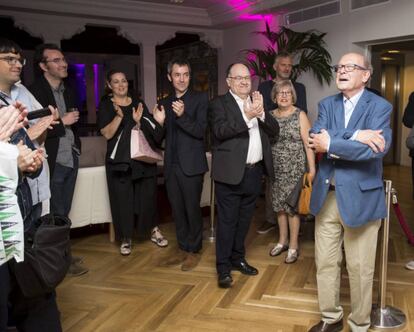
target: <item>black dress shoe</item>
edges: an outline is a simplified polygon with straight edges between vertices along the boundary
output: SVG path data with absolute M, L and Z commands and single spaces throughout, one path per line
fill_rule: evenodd
M 229 273 L 219 273 L 218 278 L 218 286 L 221 288 L 230 288 L 233 280 L 231 274 Z
M 252 266 L 250 265 L 244 260 L 245 261 L 241 261 L 238 263 L 233 263 L 232 265 L 232 269 L 240 271 L 242 274 L 251 275 L 256 275 L 258 274 L 258 270 Z
M 335 323 L 329 324 L 321 320 L 318 324 L 314 325 L 308 332 L 338 332 L 342 331 L 343 327 L 343 323 L 342 318 L 341 320 Z

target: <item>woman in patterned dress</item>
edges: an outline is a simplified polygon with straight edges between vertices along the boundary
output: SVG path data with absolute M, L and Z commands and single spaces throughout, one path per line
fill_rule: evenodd
M 272 201 L 273 209 L 277 214 L 279 230 L 279 240 L 269 253 L 272 256 L 277 256 L 287 250 L 288 252 L 284 263 L 295 263 L 299 255 L 298 248 L 298 237 L 300 225 L 300 219 L 296 209 L 288 205 L 286 201 L 289 196 L 306 171 L 308 171 L 311 179 L 315 177 L 315 161 L 314 152 L 306 146 L 310 124 L 308 119 L 306 113 L 294 106 L 296 99 L 296 92 L 290 80 L 284 80 L 276 83 L 272 91 L 272 99 L 277 103 L 278 108 L 270 112 L 279 122 L 280 132 L 278 141 L 272 145 L 272 151 L 275 174 L 275 180 L 272 185 Z

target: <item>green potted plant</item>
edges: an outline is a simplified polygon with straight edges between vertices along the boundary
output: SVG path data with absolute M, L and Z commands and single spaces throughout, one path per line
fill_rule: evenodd
M 324 40 L 326 33 L 322 33 L 315 30 L 311 30 L 304 32 L 296 32 L 283 26 L 276 32 L 271 30 L 268 23 L 266 21 L 266 30 L 253 32 L 256 34 L 264 36 L 267 40 L 268 44 L 265 50 L 259 49 L 250 49 L 246 50 L 248 64 L 255 75 L 264 80 L 275 77 L 275 72 L 273 68 L 274 59 L 278 52 L 287 52 L 293 54 L 298 61 L 294 66 L 292 72 L 292 80 L 296 80 L 303 72 L 311 71 L 315 76 L 321 85 L 325 83 L 330 84 L 332 78 L 331 57 L 326 48 L 326 44 Z

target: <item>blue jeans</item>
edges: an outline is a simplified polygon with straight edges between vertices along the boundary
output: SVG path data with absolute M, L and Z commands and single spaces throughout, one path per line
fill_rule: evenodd
M 77 177 L 79 161 L 79 157 L 75 154 L 73 154 L 73 161 L 74 167 L 72 168 L 56 164 L 54 171 L 51 181 L 51 211 L 53 214 L 68 217 L 71 207 L 75 186 Z

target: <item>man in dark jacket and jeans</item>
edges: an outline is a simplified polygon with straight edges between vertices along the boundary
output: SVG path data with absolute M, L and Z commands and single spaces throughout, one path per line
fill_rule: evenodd
M 34 83 L 29 89 L 39 102 L 44 106 L 52 105 L 58 109 L 61 120 L 59 124 L 52 129 L 48 131 L 45 146 L 48 157 L 50 172 L 51 202 L 51 212 L 57 215 L 68 217 L 71 207 L 78 170 L 80 150 L 80 140 L 77 134 L 76 128 L 76 124 L 79 119 L 79 113 L 76 108 L 76 100 L 74 92 L 64 83 L 64 79 L 68 76 L 68 64 L 59 47 L 53 44 L 43 44 L 36 47 L 34 59 L 43 73 Z M 68 273 L 72 275 L 82 275 L 89 270 L 77 264 L 82 260 L 78 257 L 73 257 L 73 261 Z

